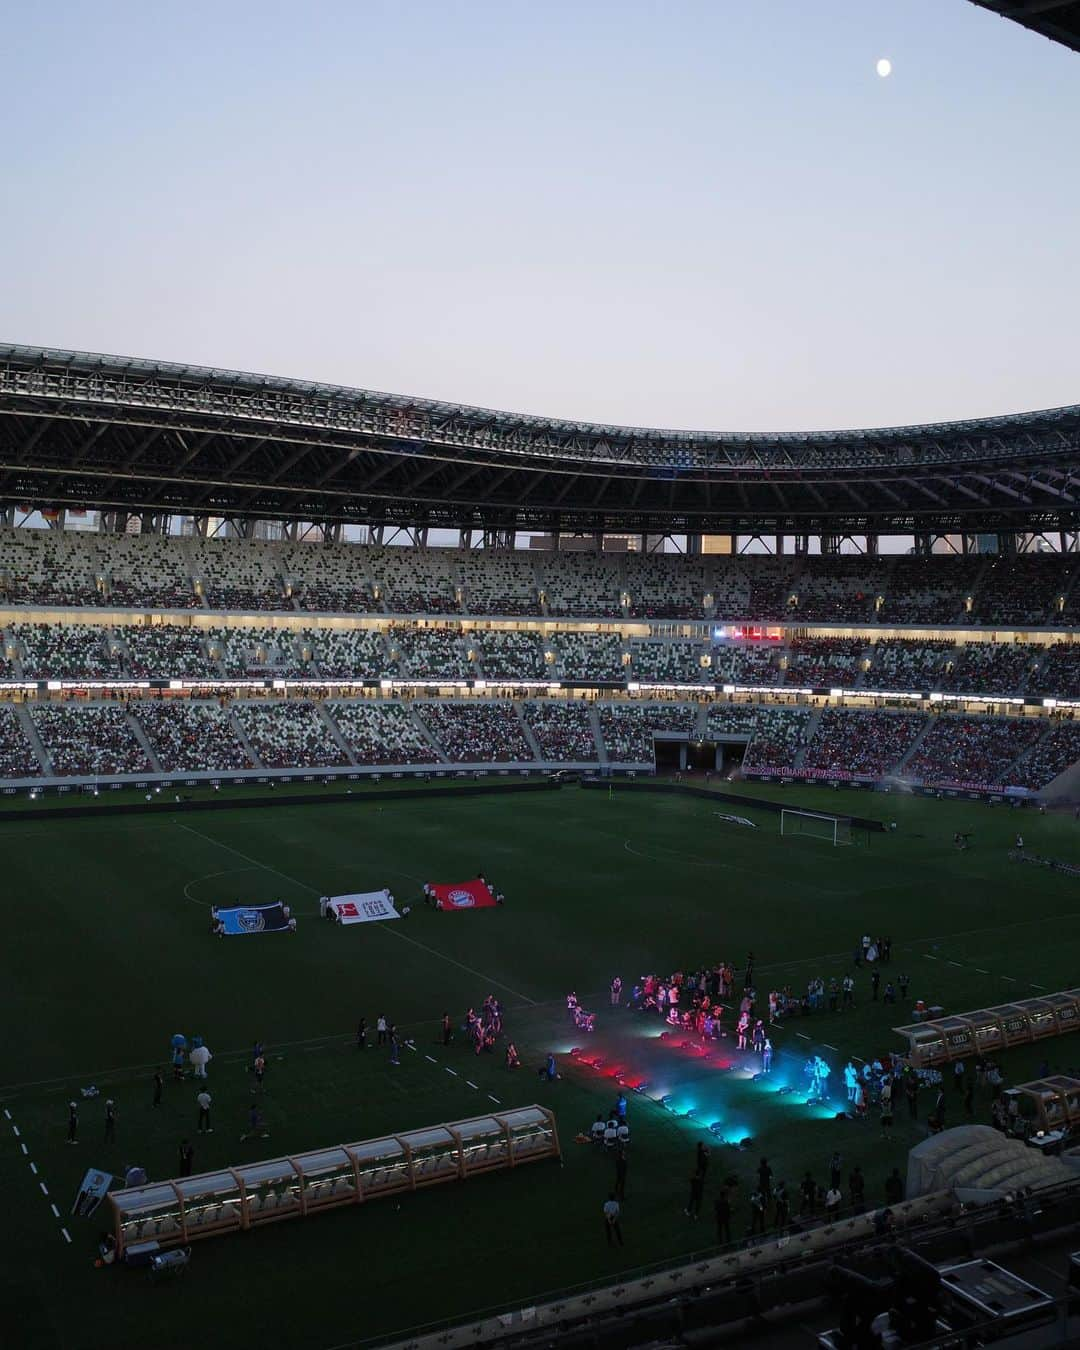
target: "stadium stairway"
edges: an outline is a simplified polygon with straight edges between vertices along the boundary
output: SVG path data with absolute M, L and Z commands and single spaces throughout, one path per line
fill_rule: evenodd
M 49 756 L 29 714 L 29 710 L 25 704 L 12 702 L 9 706 L 17 718 L 18 722 L 31 745 L 42 767 L 43 776 L 50 776 L 52 772 L 52 766 Z
M 346 756 L 346 761 L 351 767 L 357 764 L 349 744 L 326 706 L 324 702 L 316 702 L 315 706 L 317 714 L 327 728 L 333 740 Z
M 598 763 L 602 769 L 609 767 L 610 762 L 601 732 L 596 703 L 590 705 L 589 714 L 590 727 L 597 753 Z
M 434 737 L 421 717 L 417 715 L 415 707 L 405 705 L 413 726 L 430 746 L 432 750 L 432 763 L 439 764 L 449 763 L 448 758 L 439 743 Z
M 143 728 L 134 712 L 128 707 L 126 714 L 126 720 L 135 738 L 145 754 L 154 773 L 161 775 L 164 771 L 147 737 Z
M 804 765 L 806 754 L 818 731 L 822 716 L 822 709 L 817 709 L 812 712 L 807 725 L 805 741 L 797 753 L 793 765 L 793 769 L 801 769 Z
M 519 700 L 515 700 L 513 706 L 522 732 L 530 748 L 533 758 L 540 762 L 545 758 L 529 724 L 526 717 L 523 703 Z
M 265 767 L 247 736 L 233 708 L 229 707 L 227 711 L 227 716 L 229 727 L 242 747 L 252 766 L 257 769 L 261 769 Z
M 893 767 L 892 773 L 899 777 L 903 777 L 908 764 L 921 748 L 923 742 L 933 726 L 936 725 L 936 717 L 929 716 L 913 742 L 899 763 Z

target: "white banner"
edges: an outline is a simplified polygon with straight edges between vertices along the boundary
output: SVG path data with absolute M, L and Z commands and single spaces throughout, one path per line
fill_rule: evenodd
M 369 892 L 328 897 L 328 904 L 342 924 L 351 924 L 401 918 L 388 891 Z

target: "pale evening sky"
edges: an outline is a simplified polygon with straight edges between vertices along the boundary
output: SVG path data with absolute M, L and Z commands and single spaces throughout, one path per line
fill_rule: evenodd
M 271 3 L 60 3 L 11 9 L 0 56 L 6 111 L 0 339 L 270 372 L 538 413 L 658 426 L 775 430 L 898 423 L 1022 410 L 1080 401 L 1076 316 L 1080 308 L 1080 57 L 959 0 L 599 0 Z M 889 80 L 874 74 L 878 56 L 894 62 Z

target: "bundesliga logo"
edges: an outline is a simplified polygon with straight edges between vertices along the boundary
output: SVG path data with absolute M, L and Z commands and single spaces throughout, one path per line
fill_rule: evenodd
M 473 896 L 470 892 L 463 890 L 453 890 L 449 892 L 448 898 L 450 902 L 454 907 L 461 908 L 471 907 L 475 904 L 475 900 Z

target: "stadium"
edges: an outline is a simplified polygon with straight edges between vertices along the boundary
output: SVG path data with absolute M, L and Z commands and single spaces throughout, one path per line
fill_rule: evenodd
M 198 365 L 14 343 L 0 346 L 0 837 L 6 848 L 0 1170 L 9 1218 L 0 1240 L 0 1326 L 26 1350 L 269 1345 L 315 1350 L 670 1350 L 711 1346 L 1071 1344 L 1080 1282 L 1080 905 L 1080 405 L 863 429 L 735 433 L 601 424 Z M 1080 5 L 975 3 L 1074 49 Z

